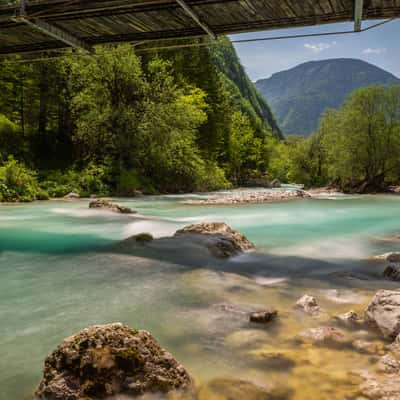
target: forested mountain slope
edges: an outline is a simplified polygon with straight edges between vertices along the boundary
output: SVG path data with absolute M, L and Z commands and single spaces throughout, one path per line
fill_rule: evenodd
M 329 108 L 338 108 L 343 102 L 346 96 L 355 89 L 376 84 L 392 84 L 400 82 L 395 76 L 369 63 L 355 59 L 331 59 L 329 60 L 307 62 L 291 69 L 274 74 L 268 79 L 261 79 L 256 82 L 257 87 L 269 104 L 275 116 L 282 131 L 286 134 L 300 134 L 307 135 L 316 130 L 323 111 Z
M 280 132 L 265 101 L 260 97 L 241 66 L 233 48 L 227 38 L 211 43 L 203 39 L 197 39 L 197 46 L 177 49 L 141 51 L 126 45 L 97 47 L 95 56 L 70 51 L 61 56 L 50 53 L 39 56 L 10 57 L 0 62 L 0 200 L 29 199 L 40 197 L 64 195 L 70 191 L 86 194 L 96 193 L 128 195 L 140 190 L 151 193 L 218 189 L 244 183 L 250 178 L 265 175 L 271 146 L 280 138 Z M 11 190 L 18 183 L 25 189 Z

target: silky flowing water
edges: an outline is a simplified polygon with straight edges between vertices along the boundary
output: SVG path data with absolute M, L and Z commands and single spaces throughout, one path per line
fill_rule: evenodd
M 204 198 L 210 194 L 134 198 L 114 200 L 139 211 L 139 216 L 121 215 L 88 209 L 88 201 L 52 201 L 29 204 L 0 206 L 0 400 L 30 400 L 40 378 L 44 359 L 62 339 L 89 325 L 120 321 L 132 327 L 149 330 L 190 372 L 199 384 L 217 377 L 231 377 L 250 380 L 263 385 L 275 384 L 291 388 L 294 400 L 341 400 L 351 396 L 357 388 L 357 379 L 352 371 L 369 367 L 370 356 L 351 350 L 335 350 L 298 344 L 293 338 L 303 329 L 326 322 L 293 313 L 293 303 L 305 293 L 315 296 L 330 316 L 353 309 L 361 312 L 377 289 L 399 287 L 396 283 L 382 280 L 384 265 L 366 260 L 369 256 L 400 249 L 399 243 L 379 239 L 400 233 L 400 197 L 383 195 L 371 196 L 322 196 L 318 198 L 257 205 L 225 206 L 194 206 L 181 204 L 182 200 Z M 184 251 L 177 246 L 160 251 L 136 247 L 126 252 L 114 244 L 136 233 L 149 232 L 156 237 L 169 236 L 182 226 L 201 221 L 223 221 L 247 236 L 257 247 L 257 251 L 224 261 Z M 222 303 L 276 307 L 279 311 L 279 323 L 269 327 L 256 327 L 225 317 L 217 306 Z M 278 353 L 276 360 L 263 356 L 272 352 Z

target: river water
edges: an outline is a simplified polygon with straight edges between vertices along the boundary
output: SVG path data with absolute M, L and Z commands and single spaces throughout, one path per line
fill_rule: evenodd
M 30 399 L 40 378 L 44 359 L 62 339 L 91 324 L 122 322 L 130 326 L 148 330 L 184 364 L 199 384 L 217 377 L 235 377 L 263 384 L 285 385 L 290 389 L 294 400 L 342 400 L 354 393 L 358 382 L 351 372 L 368 366 L 370 357 L 351 350 L 333 350 L 298 344 L 293 339 L 303 328 L 324 324 L 320 321 L 295 314 L 292 308 L 295 301 L 305 293 L 315 296 L 330 316 L 353 309 L 361 312 L 377 289 L 398 287 L 381 278 L 384 265 L 366 260 L 369 256 L 399 249 L 400 243 L 380 239 L 400 233 L 400 197 L 384 195 L 370 196 L 322 196 L 318 198 L 257 205 L 229 206 L 204 206 L 182 205 L 183 200 L 205 198 L 211 194 L 135 198 L 114 200 L 138 211 L 139 215 L 122 215 L 88 209 L 88 201 L 54 201 L 0 206 L 0 400 Z M 169 236 L 182 226 L 201 221 L 223 221 L 247 236 L 258 247 L 256 251 L 223 262 L 179 247 L 158 249 L 135 248 L 122 250 L 114 244 L 136 233 L 149 232 L 156 237 Z M 221 314 L 221 303 L 277 307 L 279 311 L 279 324 L 261 329 Z M 278 351 L 279 355 L 274 359 L 270 354 Z

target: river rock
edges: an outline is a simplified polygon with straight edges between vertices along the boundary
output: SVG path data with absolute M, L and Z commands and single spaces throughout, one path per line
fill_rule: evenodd
M 368 373 L 369 374 L 364 374 L 364 382 L 360 386 L 360 394 L 366 397 L 360 397 L 361 399 L 365 398 L 369 400 L 400 400 L 400 374 L 382 374 L 377 375 Z
M 395 281 L 400 281 L 400 265 L 394 265 L 394 264 L 386 267 L 383 273 L 383 276 L 387 279 Z
M 386 290 L 380 290 L 375 295 L 365 311 L 365 321 L 379 328 L 379 329 L 385 337 L 394 339 L 400 332 L 400 291 Z
M 74 192 L 71 192 L 64 196 L 64 199 L 72 199 L 70 200 L 76 199 L 80 199 L 80 195 L 79 194 Z
M 268 323 L 275 319 L 277 317 L 278 311 L 274 309 L 268 309 L 263 311 L 255 312 L 251 313 L 249 317 L 250 322 L 259 323 L 264 323 L 262 324 Z
M 399 373 L 400 371 L 400 364 L 399 360 L 392 355 L 390 354 L 386 354 L 380 358 L 378 364 L 378 369 L 380 372 L 387 373 Z
M 154 240 L 154 237 L 149 233 L 141 233 L 130 237 L 127 239 L 125 240 L 134 241 L 142 244 L 150 242 Z
M 129 214 L 136 213 L 136 211 L 134 211 L 128 207 L 122 206 L 114 203 L 109 200 L 105 199 L 98 199 L 91 201 L 89 204 L 89 208 L 94 209 L 103 209 L 123 214 Z
M 237 255 L 244 251 L 250 250 L 255 248 L 254 244 L 250 242 L 247 238 L 231 228 L 226 224 L 222 222 L 207 222 L 203 223 L 195 224 L 184 227 L 175 233 L 174 237 L 181 237 L 184 235 L 191 235 L 192 238 L 196 238 L 200 241 L 205 240 L 205 244 L 212 255 L 218 258 L 226 258 Z
M 283 201 L 293 199 L 300 199 L 309 198 L 312 196 L 305 191 L 300 189 L 294 189 L 292 190 L 277 190 L 244 192 L 234 193 L 228 196 L 224 195 L 219 197 L 214 197 L 204 200 L 188 200 L 183 202 L 183 204 L 194 205 L 223 205 L 246 204 L 259 204 L 268 203 L 276 201 Z
M 338 323 L 344 326 L 351 327 L 359 327 L 359 326 L 362 322 L 361 318 L 355 311 L 351 310 L 347 312 L 336 316 L 334 318 Z
M 166 393 L 178 390 L 186 391 L 192 389 L 192 379 L 181 364 L 177 362 L 172 355 L 162 349 L 149 332 L 132 329 L 119 323 L 105 325 L 91 326 L 64 340 L 52 354 L 48 356 L 45 362 L 43 378 L 36 392 L 37 399 L 56 400 L 91 400 L 121 394 L 137 396 L 147 393 Z
M 230 378 L 218 378 L 209 382 L 201 387 L 198 393 L 198 400 L 288 400 L 291 396 L 291 392 L 289 389 L 282 386 L 274 386 L 271 384 L 267 384 L 259 385 L 246 380 Z
M 298 335 L 297 334 L 297 339 L 303 342 L 310 343 L 321 346 L 333 347 L 337 347 L 348 346 L 350 343 L 349 339 L 346 336 L 342 331 L 334 327 L 323 326 L 325 327 L 310 328 L 305 330 Z
M 294 308 L 302 311 L 309 315 L 316 316 L 320 314 L 321 310 L 321 309 L 318 304 L 316 298 L 307 294 L 306 294 L 300 298 L 296 303 Z
M 400 252 L 389 252 L 381 255 L 375 256 L 372 257 L 373 260 L 379 260 L 391 262 L 396 263 L 400 263 Z

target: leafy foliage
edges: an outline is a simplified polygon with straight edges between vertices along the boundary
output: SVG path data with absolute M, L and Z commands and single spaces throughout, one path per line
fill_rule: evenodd
M 138 57 L 129 45 L 98 47 L 96 57 L 75 53 L 63 58 L 44 60 L 39 63 L 14 63 L 10 60 L 3 61 L 0 76 L 0 107 L 6 117 L 0 116 L 0 140 L 2 157 L 7 158 L 10 154 L 39 170 L 38 179 L 51 196 L 62 196 L 72 191 L 85 195 L 95 194 L 111 194 L 130 195 L 139 190 L 149 193 L 207 190 L 230 187 L 229 179 L 236 183 L 243 182 L 247 176 L 260 173 L 266 169 L 265 144 L 269 138 L 278 135 L 275 123 L 266 103 L 260 97 L 244 72 L 229 41 L 222 40 L 220 53 L 211 46 L 200 46 L 173 53 L 165 52 L 148 54 Z M 240 155 L 240 167 L 236 157 L 235 152 Z

